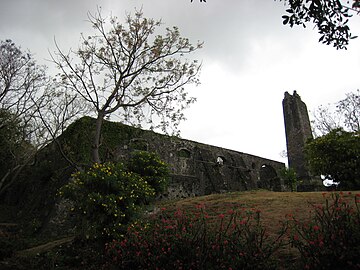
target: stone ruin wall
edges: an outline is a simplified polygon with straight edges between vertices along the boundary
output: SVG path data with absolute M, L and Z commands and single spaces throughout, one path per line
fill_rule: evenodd
M 182 139 L 161 135 L 153 132 L 143 131 L 139 137 L 127 141 L 119 142 L 119 145 L 115 152 L 115 160 L 120 161 L 130 155 L 132 151 L 141 150 L 145 150 L 157 153 L 161 159 L 170 164 L 171 170 L 171 178 L 169 187 L 167 192 L 161 195 L 161 199 L 171 199 L 205 195 L 213 193 L 218 193 L 230 191 L 244 191 L 260 188 L 277 191 L 281 191 L 285 189 L 279 177 L 279 171 L 285 167 L 284 163 L 279 162 L 235 151 Z

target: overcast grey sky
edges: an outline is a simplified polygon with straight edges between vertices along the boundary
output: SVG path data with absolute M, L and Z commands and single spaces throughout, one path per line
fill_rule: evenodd
M 86 21 L 88 12 L 95 13 L 97 6 L 101 6 L 103 16 L 112 15 L 122 19 L 126 13 L 142 8 L 145 16 L 162 20 L 165 26 L 178 26 L 183 36 L 188 37 L 195 43 L 197 40 L 204 41 L 204 48 L 196 53 L 195 57 L 203 62 L 200 86 L 187 88 L 192 95 L 199 99 L 186 113 L 188 120 L 181 125 L 181 134 L 184 138 L 286 162 L 279 154 L 286 148 L 282 109 L 283 92 L 297 90 L 310 111 L 321 105 L 335 102 L 345 97 L 345 93 L 359 89 L 360 51 L 360 38 L 352 41 L 347 51 L 338 51 L 331 47 L 317 43 L 318 33 L 309 25 L 307 29 L 283 27 L 281 16 L 286 12 L 283 2 L 268 0 L 208 0 L 205 4 L 196 0 L 192 3 L 188 0 L 4 0 L 0 0 L 0 40 L 11 39 L 24 49 L 29 49 L 39 63 L 48 65 L 52 71 L 52 64 L 45 60 L 50 58 L 48 51 L 54 51 L 54 37 L 63 50 L 78 47 L 81 33 L 91 33 L 92 29 Z M 360 19 L 355 15 L 350 25 L 354 34 L 360 35 Z

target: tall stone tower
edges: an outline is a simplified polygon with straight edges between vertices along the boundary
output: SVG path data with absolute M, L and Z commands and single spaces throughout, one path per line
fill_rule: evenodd
M 295 90 L 292 96 L 286 91 L 283 101 L 283 107 L 284 119 L 286 135 L 287 147 L 287 151 L 289 167 L 295 170 L 299 179 L 303 181 L 303 189 L 307 189 L 306 187 L 310 182 L 311 177 L 306 165 L 305 155 L 304 150 L 305 143 L 307 139 L 312 138 L 312 134 L 311 129 L 310 122 L 306 105 L 301 99 Z

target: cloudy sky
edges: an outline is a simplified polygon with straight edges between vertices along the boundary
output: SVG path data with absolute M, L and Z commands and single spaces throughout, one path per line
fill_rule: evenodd
M 319 44 L 317 31 L 310 24 L 306 29 L 300 28 L 291 29 L 281 23 L 285 8 L 283 2 L 271 0 L 208 0 L 205 4 L 196 0 L 192 3 L 188 0 L 0 0 L 0 40 L 11 39 L 18 45 L 31 51 L 38 63 L 48 65 L 50 73 L 53 70 L 48 51 L 54 51 L 54 37 L 63 50 L 78 47 L 81 33 L 92 33 L 92 29 L 86 21 L 88 12 L 94 13 L 99 5 L 103 15 L 113 15 L 122 19 L 126 13 L 142 8 L 145 16 L 162 20 L 165 26 L 178 26 L 183 36 L 188 37 L 195 43 L 199 40 L 204 42 L 204 48 L 195 55 L 203 64 L 201 75 L 201 85 L 197 87 L 188 87 L 188 91 L 199 100 L 186 113 L 188 120 L 181 125 L 181 134 L 184 138 L 285 162 L 280 154 L 286 147 L 282 108 L 282 101 L 285 91 L 292 92 L 296 89 L 311 111 L 322 104 L 333 103 L 345 97 L 345 93 L 358 90 L 360 79 L 360 38 L 352 41 L 347 51 L 338 51 L 332 47 Z M 360 36 L 360 16 L 355 16 L 351 21 L 350 27 L 354 33 Z

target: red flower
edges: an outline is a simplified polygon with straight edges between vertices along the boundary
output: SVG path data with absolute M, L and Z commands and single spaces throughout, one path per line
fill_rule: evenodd
M 231 215 L 234 213 L 234 210 L 230 209 L 230 211 L 229 209 L 227 213 Z
M 313 230 L 316 231 L 320 230 L 320 227 L 316 225 L 314 227 L 313 225 Z
M 179 208 L 174 214 L 175 217 L 181 217 L 182 216 L 182 212 Z
M 219 217 L 221 219 L 225 218 L 224 217 L 224 214 L 219 214 L 218 218 Z
M 246 224 L 248 222 L 246 221 L 248 220 L 244 219 L 240 221 L 239 224 L 242 225 Z
M 196 205 L 196 209 L 205 209 L 205 205 L 203 203 L 201 204 Z
M 126 239 L 122 241 L 120 243 L 121 248 L 122 247 L 126 247 L 127 239 Z

